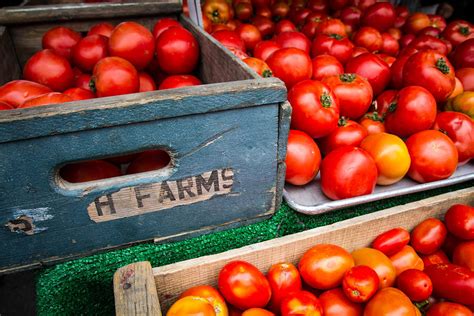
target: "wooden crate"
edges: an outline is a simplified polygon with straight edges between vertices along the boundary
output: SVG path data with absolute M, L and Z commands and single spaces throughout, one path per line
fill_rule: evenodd
M 0 222 L 4 227 L 0 231 L 0 273 L 54 262 L 136 242 L 151 240 L 161 242 L 249 223 L 271 216 L 280 204 L 285 172 L 284 158 L 291 109 L 287 102 L 285 85 L 278 79 L 262 79 L 216 41 L 179 13 L 181 9 L 179 1 L 154 3 L 159 8 L 152 11 L 148 5 L 143 7 L 151 15 L 136 17 L 139 6 L 131 9 L 134 19 L 150 27 L 161 16 L 173 16 L 180 19 L 183 25 L 195 35 L 201 47 L 201 58 L 198 74 L 207 85 L 82 101 L 74 103 L 0 112 Z M 1 66 L 0 75 L 2 83 L 20 76 L 22 62 L 40 48 L 42 34 L 54 25 L 65 25 L 84 32 L 94 23 L 105 20 L 116 22 L 133 19 L 119 5 L 107 4 L 109 11 L 97 11 L 81 5 L 76 12 L 71 4 L 65 16 L 65 6 L 59 6 L 57 11 L 29 8 L 0 9 L 0 36 Z M 143 151 L 151 148 L 165 148 L 172 154 L 172 166 L 163 170 L 80 184 L 68 184 L 59 178 L 58 169 L 66 163 L 102 158 Z M 26 23 L 32 17 L 36 23 Z
M 272 264 L 280 262 L 289 262 L 297 264 L 302 255 L 314 245 L 322 243 L 332 243 L 351 251 L 361 247 L 367 247 L 376 236 L 383 232 L 396 227 L 402 227 L 410 230 L 423 220 L 429 217 L 443 218 L 444 214 L 451 205 L 459 203 L 474 205 L 474 188 L 468 188 L 384 210 L 291 235 L 251 245 L 219 254 L 201 257 L 156 268 L 152 268 L 149 262 L 138 262 L 119 268 L 113 278 L 116 310 L 116 315 L 161 315 L 161 311 L 165 314 L 171 304 L 175 302 L 181 293 L 192 286 L 201 285 L 209 285 L 216 286 L 218 273 L 224 265 L 233 260 L 244 260 L 253 264 L 265 273 Z

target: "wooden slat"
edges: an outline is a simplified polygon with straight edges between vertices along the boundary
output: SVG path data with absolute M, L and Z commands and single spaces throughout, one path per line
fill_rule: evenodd
M 132 316 L 136 315 L 161 316 L 160 306 L 153 277 L 151 266 L 149 262 L 137 262 L 123 267 L 116 271 L 113 278 L 116 316 Z
M 0 26 L 0 81 L 0 85 L 1 85 L 12 80 L 19 79 L 21 74 L 21 70 L 18 63 L 13 46 L 12 41 L 8 32 L 4 26 Z
M 291 262 L 296 264 L 303 253 L 316 244 L 325 243 L 336 244 L 350 251 L 362 247 L 368 246 L 377 235 L 389 229 L 396 227 L 403 227 L 410 230 L 425 218 L 432 217 L 441 217 L 451 205 L 459 203 L 474 205 L 474 188 L 468 188 L 400 206 L 391 208 L 322 227 L 237 249 L 214 255 L 197 258 L 153 269 L 158 294 L 164 313 L 183 291 L 192 286 L 206 284 L 216 286 L 218 273 L 227 262 L 234 260 L 245 260 L 255 265 L 264 272 L 273 264 L 279 262 Z

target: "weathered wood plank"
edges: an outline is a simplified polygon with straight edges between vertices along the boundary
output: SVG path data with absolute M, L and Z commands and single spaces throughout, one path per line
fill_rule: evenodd
M 115 272 L 113 280 L 114 288 L 115 306 L 116 316 L 136 316 L 140 315 L 153 316 L 162 316 L 152 272 L 152 268 L 149 262 L 138 262 L 127 265 L 121 268 Z
M 423 200 L 357 217 L 330 225 L 256 244 L 214 255 L 202 257 L 156 268 L 153 269 L 158 295 L 162 308 L 162 313 L 166 311 L 182 292 L 192 286 L 206 284 L 216 286 L 218 273 L 227 262 L 234 260 L 245 260 L 255 265 L 262 271 L 266 272 L 271 265 L 278 262 L 291 262 L 296 264 L 304 252 L 316 244 L 323 243 L 329 243 L 336 244 L 350 251 L 362 247 L 368 246 L 377 235 L 389 229 L 396 227 L 403 227 L 410 230 L 425 218 L 432 217 L 441 217 L 451 205 L 458 203 L 474 205 L 474 187 L 463 190 L 452 192 Z
M 282 201 L 283 197 L 283 189 L 285 184 L 286 166 L 286 162 L 285 164 L 287 146 L 288 136 L 290 128 L 290 125 L 292 109 L 290 103 L 287 101 L 280 105 L 279 116 L 279 124 L 277 156 L 277 166 L 276 201 L 276 205 L 280 205 Z
M 21 70 L 18 63 L 10 36 L 6 28 L 0 25 L 0 57 L 1 55 L 0 64 L 0 85 L 12 80 L 19 79 L 21 75 Z

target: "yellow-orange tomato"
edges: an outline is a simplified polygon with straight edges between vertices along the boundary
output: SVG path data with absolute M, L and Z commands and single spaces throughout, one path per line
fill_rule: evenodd
M 378 133 L 367 136 L 361 143 L 360 147 L 366 150 L 371 155 L 375 162 L 378 170 L 377 184 L 382 185 L 389 185 L 397 182 L 401 180 L 409 170 L 411 159 L 407 148 L 402 139 L 394 135 L 386 133 Z
M 379 285 L 380 288 L 390 287 L 394 284 L 396 276 L 396 271 L 390 259 L 384 254 L 380 251 L 375 249 L 369 248 L 360 248 L 351 253 L 354 260 L 356 266 L 363 265 L 369 266 L 371 268 L 377 273 L 380 282 Z
M 182 298 L 181 298 L 172 305 L 168 311 L 166 315 L 169 316 L 180 316 L 184 315 L 203 316 L 215 316 L 214 308 L 211 303 L 207 300 L 201 297 L 193 296 L 187 296 Z
M 381 289 L 368 303 L 365 308 L 364 312 L 364 316 L 396 316 L 417 316 L 416 307 L 412 303 L 408 297 L 401 291 L 395 288 L 387 287 L 388 288 Z
M 242 313 L 242 316 L 275 316 L 275 314 L 265 309 L 261 308 L 250 308 L 252 309 L 248 309 Z
M 261 76 L 265 78 L 270 77 L 272 77 L 272 73 L 270 69 L 267 64 L 263 60 L 253 57 L 249 57 L 243 60 L 244 64 L 245 63 L 257 73 Z
M 195 296 L 203 298 L 209 301 L 213 305 L 216 316 L 228 316 L 228 309 L 224 299 L 216 289 L 210 286 L 206 285 L 201 286 L 197 286 L 190 288 L 181 294 L 180 298 L 191 296 Z
M 396 271 L 397 276 L 404 271 L 410 269 L 415 269 L 423 271 L 424 267 L 423 261 L 412 247 L 407 245 L 400 251 L 390 257 L 390 259 Z
M 460 94 L 464 92 L 464 89 L 461 81 L 456 77 L 455 78 L 455 87 L 453 91 L 449 96 L 448 99 L 451 98 L 453 98 Z
M 204 14 L 214 23 L 225 23 L 230 20 L 232 15 L 231 11 L 232 9 L 229 5 L 225 0 L 207 0 L 204 4 L 202 9 Z

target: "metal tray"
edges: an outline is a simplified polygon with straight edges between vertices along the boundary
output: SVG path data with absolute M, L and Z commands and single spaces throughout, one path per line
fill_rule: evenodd
M 387 186 L 377 186 L 372 194 L 346 199 L 334 201 L 327 198 L 322 192 L 319 185 L 320 180 L 318 175 L 315 180 L 304 186 L 296 186 L 286 183 L 283 192 L 284 198 L 290 207 L 299 212 L 310 215 L 320 214 L 351 206 L 384 199 L 437 188 L 444 187 L 463 182 L 474 180 L 474 165 L 472 162 L 458 168 L 454 174 L 449 178 L 444 180 L 421 184 L 406 178 L 393 185 Z

